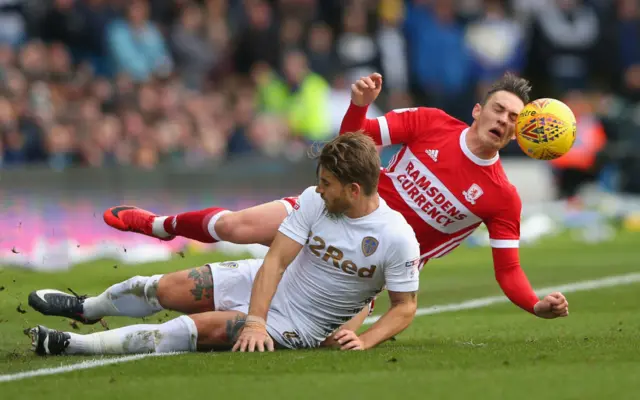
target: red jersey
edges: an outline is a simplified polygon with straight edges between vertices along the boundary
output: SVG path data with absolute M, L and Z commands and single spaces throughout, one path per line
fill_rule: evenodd
M 469 150 L 466 143 L 466 136 L 469 126 L 438 109 L 424 107 L 394 110 L 376 119 L 366 119 L 366 107 L 359 107 L 352 104 L 346 114 L 341 127 L 341 133 L 362 130 L 380 145 L 403 144 L 402 148 L 393 158 L 388 168 L 381 171 L 378 192 L 391 208 L 401 213 L 413 228 L 421 248 L 422 267 L 429 259 L 444 256 L 461 244 L 481 223 L 485 223 L 489 232 L 497 279 L 506 295 L 516 304 L 528 311 L 533 312 L 533 307 L 538 300 L 520 267 L 518 252 L 520 229 L 521 201 L 515 187 L 509 182 L 498 156 L 490 160 L 480 159 Z

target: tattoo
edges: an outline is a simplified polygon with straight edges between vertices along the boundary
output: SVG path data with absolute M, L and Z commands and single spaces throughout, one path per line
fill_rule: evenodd
M 213 299 L 213 281 L 211 271 L 208 266 L 204 266 L 192 269 L 188 274 L 188 278 L 195 280 L 195 287 L 190 291 L 196 301 L 200 301 L 204 298 L 209 299 Z
M 241 331 L 245 324 L 246 320 L 246 316 L 242 315 L 238 315 L 232 320 L 226 320 L 226 333 L 227 339 L 229 343 L 234 344 L 237 340 Z
M 391 306 L 395 305 L 410 302 L 415 302 L 417 297 L 418 291 L 411 292 L 389 292 Z

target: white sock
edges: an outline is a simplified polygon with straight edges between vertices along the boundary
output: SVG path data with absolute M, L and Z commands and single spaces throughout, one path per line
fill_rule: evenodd
M 71 337 L 69 345 L 65 350 L 65 354 L 122 354 L 178 352 L 189 351 L 194 353 L 197 349 L 197 342 L 198 332 L 194 321 L 189 316 L 182 316 L 161 324 L 144 324 L 128 326 L 112 330 L 84 335 L 68 332 Z
M 218 241 L 222 241 L 222 240 L 218 234 L 215 229 L 215 225 L 221 216 L 225 214 L 231 212 L 228 210 L 222 210 L 215 214 L 209 221 L 207 227 L 209 233 L 214 239 Z
M 166 231 L 164 227 L 164 221 L 169 217 L 165 216 L 161 216 L 159 217 L 155 217 L 152 223 L 152 233 L 156 236 L 163 238 L 170 237 L 171 235 L 167 232 Z
M 83 308 L 83 312 L 86 319 L 97 319 L 107 316 L 118 316 L 143 317 L 151 315 L 164 309 L 159 302 L 156 294 L 159 280 L 164 275 L 155 275 L 150 277 L 136 276 L 125 281 L 111 286 L 104 292 L 98 296 L 88 298 L 84 301 Z

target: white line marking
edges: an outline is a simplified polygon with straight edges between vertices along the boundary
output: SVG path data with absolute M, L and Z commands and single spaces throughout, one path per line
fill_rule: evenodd
M 542 296 L 554 292 L 560 292 L 567 293 L 597 289 L 629 284 L 640 282 L 640 273 L 630 273 L 630 274 L 614 276 L 603 278 L 543 288 L 535 290 L 538 296 Z M 509 302 L 509 299 L 504 296 L 492 296 L 490 297 L 480 298 L 458 303 L 434 306 L 425 308 L 419 308 L 416 313 L 416 316 L 428 315 L 479 308 L 501 303 Z M 377 321 L 381 317 L 377 316 L 373 316 L 365 319 L 364 324 L 371 324 Z
M 53 368 L 47 368 L 4 375 L 0 375 L 0 382 L 5 382 L 40 376 L 57 374 L 86 369 L 94 368 L 112 364 L 127 362 L 155 356 L 171 356 L 183 353 L 146 353 L 112 358 L 99 358 Z M 567 293 L 597 289 L 629 284 L 640 282 L 640 273 L 632 273 L 624 275 L 614 276 L 598 279 L 571 283 L 563 285 L 542 288 L 535 291 L 540 296 L 557 291 Z M 417 316 L 459 311 L 484 307 L 509 301 L 505 296 L 491 296 L 453 304 L 439 305 L 431 307 L 418 309 L 416 313 Z M 366 318 L 364 324 L 370 324 L 378 320 L 379 316 Z
M 0 375 L 0 382 L 5 382 L 12 381 L 39 376 L 58 374 L 68 372 L 99 367 L 119 363 L 133 361 L 149 357 L 160 356 L 168 356 L 177 355 L 183 353 L 172 352 L 174 353 L 148 353 L 131 355 L 112 358 L 103 358 L 88 360 L 78 363 L 51 368 L 46 368 L 12 374 Z

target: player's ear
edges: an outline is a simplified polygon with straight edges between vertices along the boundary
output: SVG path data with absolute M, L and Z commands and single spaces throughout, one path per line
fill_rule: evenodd
M 361 186 L 357 183 L 351 183 L 347 189 L 352 197 L 354 198 L 358 196 L 361 192 Z
M 472 111 L 472 116 L 475 121 L 479 116 L 482 110 L 482 106 L 478 103 L 476 103 Z

